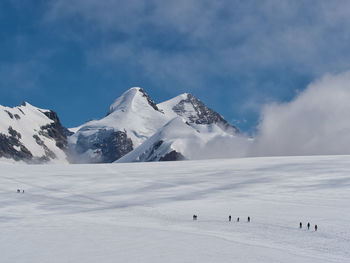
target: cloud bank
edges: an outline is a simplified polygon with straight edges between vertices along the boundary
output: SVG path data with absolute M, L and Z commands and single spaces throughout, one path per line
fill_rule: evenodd
M 258 128 L 258 133 L 250 155 L 260 156 L 273 155 L 315 155 L 338 154 L 350 154 L 350 71 L 339 74 L 329 74 L 312 83 L 292 101 L 287 103 L 266 105 L 263 109 L 260 124 Z
M 213 138 L 205 145 L 201 147 L 194 147 L 193 159 L 228 158 L 269 156 L 318 155 L 327 155 L 350 154 L 350 70 L 339 74 L 327 74 L 321 78 L 316 80 L 310 84 L 291 101 L 284 103 L 273 103 L 267 104 L 262 108 L 260 122 L 257 128 L 257 133 L 253 138 L 243 135 L 235 137 L 229 136 L 218 136 Z

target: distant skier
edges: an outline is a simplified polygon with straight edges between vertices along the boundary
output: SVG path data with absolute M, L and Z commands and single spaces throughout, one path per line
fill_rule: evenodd
M 24 190 L 22 190 L 22 193 L 24 193 Z
M 193 220 L 197 220 L 197 215 L 193 215 Z
M 314 228 L 315 228 L 315 230 L 316 232 L 318 228 L 317 223 Z
M 231 222 L 231 215 L 229 215 L 229 222 Z
M 302 226 L 302 222 L 299 223 L 299 227 L 301 230 Z
M 20 189 L 17 189 L 17 193 L 20 193 Z
M 247 221 L 250 222 L 250 217 L 249 215 Z
M 310 225 L 309 221 L 307 225 L 308 231 L 310 227 Z
M 239 216 L 237 219 L 237 222 L 241 221 L 240 220 Z

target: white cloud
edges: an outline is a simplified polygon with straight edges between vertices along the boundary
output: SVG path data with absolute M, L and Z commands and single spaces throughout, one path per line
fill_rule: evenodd
M 72 18 L 80 22 L 75 35 L 81 35 L 84 43 L 90 42 L 86 34 L 90 37 L 94 31 L 102 40 L 97 46 L 86 48 L 87 57 L 108 58 L 104 63 L 91 63 L 102 65 L 113 63 L 124 63 L 130 67 L 130 71 L 134 70 L 131 64 L 137 67 L 155 83 L 163 83 L 163 79 L 175 80 L 190 88 L 194 82 L 205 83 L 208 76 L 229 76 L 270 68 L 289 68 L 304 75 L 319 76 L 327 72 L 338 70 L 347 70 L 350 66 L 350 58 L 344 50 L 348 50 L 350 21 L 350 2 L 345 0 L 335 1 L 301 1 L 279 0 L 256 1 L 249 0 L 245 1 L 161 0 L 98 1 L 92 0 L 54 0 L 51 4 L 46 16 L 46 21 L 57 22 L 65 22 Z M 162 49 L 162 45 L 173 36 L 175 41 L 167 44 L 175 49 Z M 128 56 L 121 56 L 115 53 L 116 49 L 129 50 Z M 123 34 L 122 38 L 109 39 L 115 32 Z M 171 69 L 180 65 L 180 72 Z
M 262 118 L 253 151 L 253 155 L 303 155 L 326 154 L 350 154 L 350 70 L 344 73 L 333 75 L 329 74 L 318 80 L 312 83 L 291 102 L 279 104 L 272 104 L 265 106 L 262 112 Z

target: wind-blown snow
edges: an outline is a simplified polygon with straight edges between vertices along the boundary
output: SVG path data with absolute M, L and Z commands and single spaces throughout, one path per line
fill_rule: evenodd
M 2 201 L 0 208 L 0 240 L 1 262 L 24 262 L 28 263 L 47 262 L 82 262 L 87 263 L 94 262 L 245 262 L 350 262 L 348 218 L 350 214 L 349 202 L 350 192 L 350 156 L 324 156 L 318 157 L 250 158 L 244 159 L 121 164 L 28 166 L 0 164 L 0 197 Z M 319 231 L 298 229 L 299 221 L 319 225 Z M 198 214 L 198 221 L 192 221 L 192 214 Z M 17 188 L 24 189 L 26 193 L 16 193 Z M 228 222 L 228 215 L 232 215 L 234 222 Z M 252 218 L 251 224 L 246 222 L 247 215 Z M 236 217 L 240 217 L 241 222 L 235 222 Z

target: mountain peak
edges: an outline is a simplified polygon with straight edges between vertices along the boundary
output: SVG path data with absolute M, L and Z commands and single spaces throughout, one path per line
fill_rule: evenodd
M 159 111 L 160 111 L 155 103 L 151 98 L 142 88 L 138 87 L 132 87 L 124 93 L 112 103 L 109 109 L 108 115 L 116 111 L 124 111 L 122 112 L 133 110 L 135 105 L 135 104 L 142 105 L 147 105 L 151 106 L 154 110 Z
M 232 134 L 238 133 L 238 129 L 230 124 L 219 114 L 207 106 L 196 97 L 189 93 L 184 93 L 174 98 L 159 104 L 159 108 L 163 110 L 166 114 L 174 116 L 180 116 L 186 119 L 189 123 L 201 125 L 205 125 L 216 124 L 220 127 L 225 131 L 229 131 L 230 130 Z
M 24 101 L 19 105 L 16 107 L 25 107 L 34 108 L 38 108 L 34 106 L 26 101 Z
M 21 104 L 13 108 L 13 109 L 18 108 L 18 109 L 22 108 L 23 110 L 25 109 L 33 111 L 41 111 L 39 112 L 43 113 L 50 110 L 46 109 L 45 109 L 37 107 L 29 103 L 30 102 L 23 101 Z
M 24 161 L 29 163 L 54 162 L 67 162 L 67 156 L 65 151 L 67 146 L 67 134 L 65 129 L 60 122 L 56 113 L 52 111 L 36 107 L 24 101 L 22 104 L 12 108 L 8 107 L 0 106 L 0 118 L 1 122 L 0 133 L 0 158 L 4 158 L 17 161 Z

